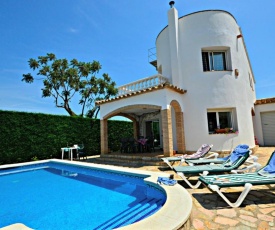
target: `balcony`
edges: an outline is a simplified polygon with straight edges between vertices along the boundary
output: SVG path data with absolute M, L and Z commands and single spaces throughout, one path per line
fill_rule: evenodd
M 169 83 L 169 80 L 165 77 L 159 74 L 158 74 L 150 77 L 139 80 L 122 86 L 118 87 L 118 96 L 124 95 L 127 94 L 132 93 L 157 86 L 161 84 L 168 83 Z

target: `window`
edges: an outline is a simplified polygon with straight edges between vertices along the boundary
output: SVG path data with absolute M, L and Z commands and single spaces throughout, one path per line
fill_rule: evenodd
M 202 51 L 202 55 L 203 71 L 220 71 L 227 70 L 226 61 L 226 52 L 224 51 Z
M 225 110 L 221 111 L 208 111 L 207 113 L 208 129 L 209 133 L 215 133 L 216 129 L 223 129 L 228 128 L 233 130 L 234 129 L 233 110 Z

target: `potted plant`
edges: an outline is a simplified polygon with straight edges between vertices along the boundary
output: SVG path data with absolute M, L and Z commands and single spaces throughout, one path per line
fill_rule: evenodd
M 215 133 L 222 134 L 234 133 L 238 133 L 239 132 L 232 129 L 234 128 L 217 128 L 219 129 L 215 129 Z
M 218 128 L 220 129 L 215 129 L 215 133 L 226 133 L 226 129 L 222 129 Z

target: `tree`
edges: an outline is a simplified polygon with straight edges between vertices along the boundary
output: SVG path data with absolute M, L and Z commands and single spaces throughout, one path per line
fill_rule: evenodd
M 30 58 L 28 62 L 30 68 L 35 72 L 36 70 L 36 75 L 42 76 L 39 80 L 43 80 L 44 88 L 42 88 L 42 97 L 53 97 L 56 107 L 65 109 L 70 116 L 77 116 L 70 106 L 71 100 L 78 93 L 80 97 L 79 103 L 81 107 L 81 114 L 78 115 L 83 117 L 85 115 L 92 118 L 96 118 L 99 111 L 99 106 L 95 106 L 95 101 L 98 100 L 108 99 L 111 97 L 116 95 L 118 91 L 116 87 L 116 83 L 112 81 L 108 74 L 104 73 L 101 78 L 97 78 L 96 76 L 101 68 L 99 61 L 87 62 L 80 62 L 75 59 L 71 60 L 69 64 L 68 59 L 57 59 L 55 54 L 49 53 L 45 56 L 40 56 L 36 59 Z M 23 75 L 22 81 L 32 84 L 35 78 L 29 73 Z M 83 113 L 87 110 L 86 114 Z

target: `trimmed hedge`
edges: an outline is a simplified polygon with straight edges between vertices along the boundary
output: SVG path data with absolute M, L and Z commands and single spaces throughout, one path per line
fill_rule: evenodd
M 34 113 L 3 111 L 0 110 L 0 120 L 1 124 L 0 133 L 0 164 L 15 163 L 54 158 L 61 158 L 61 147 L 71 146 L 74 144 L 84 144 L 87 155 L 95 155 L 100 154 L 100 121 L 86 118 L 53 115 Z M 108 138 L 109 148 L 113 151 L 117 151 L 120 147 L 120 139 L 123 137 L 133 136 L 133 127 L 132 122 L 108 120 Z

